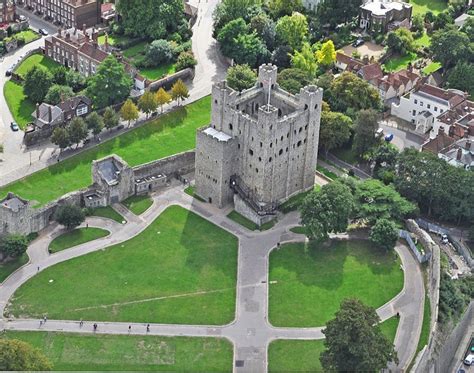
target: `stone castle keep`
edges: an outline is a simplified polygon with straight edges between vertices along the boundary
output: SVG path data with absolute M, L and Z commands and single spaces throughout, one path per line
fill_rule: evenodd
M 196 194 L 208 202 L 221 208 L 234 202 L 236 211 L 260 225 L 271 219 L 278 205 L 294 195 L 313 187 L 317 160 L 321 110 L 323 90 L 315 86 L 307 86 L 296 95 L 292 95 L 280 88 L 277 83 L 277 67 L 269 64 L 260 66 L 257 84 L 248 90 L 238 92 L 228 87 L 226 81 L 213 85 L 211 125 L 197 132 L 195 178 Z

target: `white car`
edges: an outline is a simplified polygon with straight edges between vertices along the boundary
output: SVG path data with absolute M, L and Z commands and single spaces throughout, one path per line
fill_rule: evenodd
M 474 354 L 470 353 L 471 354 L 467 355 L 463 362 L 464 364 L 469 366 L 474 365 Z
M 445 244 L 449 243 L 449 240 L 447 235 L 446 234 L 442 234 L 441 236 L 441 240 L 443 244 Z

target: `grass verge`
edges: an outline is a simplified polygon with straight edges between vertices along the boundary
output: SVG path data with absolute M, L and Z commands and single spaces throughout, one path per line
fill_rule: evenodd
M 91 211 L 90 216 L 94 216 L 106 218 L 111 219 L 119 223 L 125 222 L 125 218 L 111 207 L 109 206 L 105 206 L 107 207 L 101 207 L 93 208 Z
M 424 310 L 423 315 L 423 319 L 422 328 L 420 336 L 417 347 L 417 353 L 422 350 L 424 346 L 428 344 L 430 332 L 431 314 L 430 302 L 429 299 L 428 294 L 425 294 Z
M 235 318 L 235 309 L 238 239 L 231 234 L 195 214 L 177 206 L 170 206 L 140 234 L 123 243 L 55 265 L 42 271 L 19 288 L 14 295 L 6 314 L 37 318 L 44 314 L 52 319 L 75 320 L 123 321 L 215 325 L 226 324 Z
M 24 78 L 29 71 L 35 66 L 41 66 L 51 72 L 55 68 L 60 66 L 60 64 L 48 57 L 38 53 L 39 54 L 33 54 L 25 59 L 15 70 L 16 73 Z
M 130 211 L 136 215 L 140 215 L 146 211 L 153 203 L 153 202 L 152 198 L 148 195 L 132 195 L 122 202 L 123 205 L 127 207 Z
M 243 216 L 234 210 L 230 212 L 227 216 L 230 219 L 234 221 L 240 225 L 248 229 L 253 231 L 257 230 L 264 231 L 272 228 L 276 223 L 276 219 L 274 219 L 268 222 L 263 224 L 260 226 Z
M 220 372 L 232 370 L 233 347 L 227 340 L 218 338 L 198 338 L 124 335 L 77 334 L 73 333 L 32 332 L 7 331 L 0 334 L 2 338 L 17 339 L 24 341 L 41 350 L 53 365 L 53 370 L 75 371 L 185 371 Z
M 106 230 L 98 228 L 89 227 L 85 228 L 78 228 L 71 231 L 65 233 L 52 240 L 49 246 L 49 250 L 54 253 L 94 240 L 104 237 L 110 234 L 110 232 Z
M 28 256 L 25 252 L 21 257 L 11 261 L 5 262 L 1 262 L 0 265 L 0 283 L 4 281 L 9 275 L 28 262 Z
M 25 129 L 27 124 L 32 123 L 32 118 L 31 114 L 34 112 L 36 107 L 34 103 L 28 99 L 28 98 L 24 93 L 23 86 L 15 82 L 8 80 L 4 86 L 4 96 L 8 107 L 15 121 L 21 129 Z

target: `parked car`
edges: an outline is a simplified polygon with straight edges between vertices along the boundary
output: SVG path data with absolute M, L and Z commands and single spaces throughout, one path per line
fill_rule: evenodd
M 378 128 L 376 132 L 376 133 L 375 137 L 377 138 L 381 138 L 383 136 L 384 132 L 383 128 Z
M 48 36 L 49 35 L 48 31 L 42 28 L 38 30 L 40 34 L 44 36 Z
M 355 40 L 352 44 L 352 46 L 356 48 L 364 44 L 365 42 L 364 40 L 359 38 L 360 39 Z
M 384 138 L 386 142 L 391 142 L 393 140 L 394 136 L 392 133 L 388 133 L 385 137 L 386 138 Z
M 449 240 L 447 235 L 446 234 L 442 234 L 441 236 L 441 240 L 443 244 L 445 244 L 449 243 Z
M 17 123 L 13 121 L 14 122 L 11 122 L 10 126 L 13 132 L 14 131 L 18 131 L 19 129 L 19 127 Z
M 474 354 L 470 353 L 471 354 L 467 355 L 463 362 L 464 364 L 469 366 L 474 365 Z
M 23 15 L 19 15 L 19 20 L 22 21 L 26 21 L 26 17 Z

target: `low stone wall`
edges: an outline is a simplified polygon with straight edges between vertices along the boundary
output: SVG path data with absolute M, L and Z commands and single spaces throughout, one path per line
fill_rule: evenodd
M 256 213 L 238 194 L 234 194 L 234 208 L 236 212 L 258 225 L 260 226 L 274 219 L 276 217 L 273 215 L 269 215 L 261 216 Z
M 167 90 L 171 89 L 171 87 L 177 80 L 182 79 L 180 80 L 192 79 L 194 76 L 194 69 L 190 68 L 185 69 L 177 72 L 164 78 L 151 82 L 148 86 L 149 90 L 153 92 L 158 90 L 162 87 Z
M 411 250 L 417 259 L 419 263 L 423 263 L 427 261 L 431 258 L 431 251 L 426 250 L 425 246 L 425 253 L 424 255 L 419 252 L 414 242 L 413 241 L 409 232 L 404 230 L 400 230 L 399 233 L 399 237 L 405 239 L 407 242 Z
M 133 168 L 135 178 L 141 178 L 158 174 L 164 174 L 168 176 L 176 176 L 188 174 L 194 171 L 195 163 L 195 153 L 194 150 L 170 156 L 165 158 L 140 165 Z

